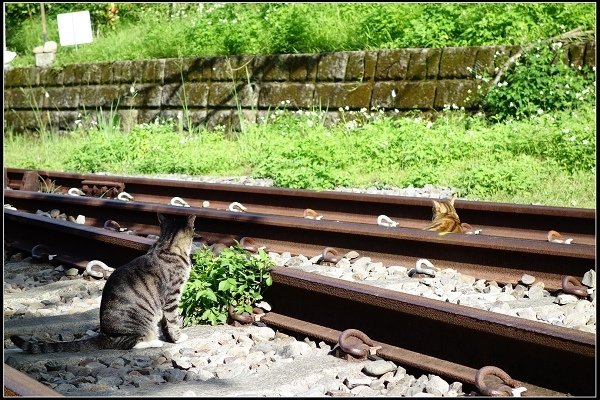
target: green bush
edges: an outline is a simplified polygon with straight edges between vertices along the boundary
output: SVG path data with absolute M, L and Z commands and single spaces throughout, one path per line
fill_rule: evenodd
M 247 253 L 237 242 L 236 245 L 223 250 L 219 256 L 215 256 L 210 249 L 200 249 L 193 254 L 193 266 L 187 283 L 184 288 L 180 302 L 185 326 L 203 323 L 209 323 L 213 325 L 226 323 L 229 305 L 233 305 L 236 313 L 240 314 L 244 312 L 252 313 L 253 308 L 255 303 L 262 298 L 262 292 L 273 283 L 269 271 L 274 263 L 262 249 L 255 254 Z
M 550 45 L 542 44 L 533 47 L 531 51 L 527 52 L 509 69 L 496 86 L 491 86 L 485 95 L 482 104 L 487 114 L 494 120 L 503 120 L 509 117 L 521 118 L 556 110 L 564 110 L 578 107 L 582 103 L 594 104 L 595 100 L 595 72 L 588 66 L 576 68 L 566 65 L 563 60 L 566 59 L 561 41 Z

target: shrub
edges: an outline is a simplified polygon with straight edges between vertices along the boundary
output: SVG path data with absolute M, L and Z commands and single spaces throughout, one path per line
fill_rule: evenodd
M 217 258 L 210 249 L 200 249 L 193 254 L 193 267 L 183 291 L 180 303 L 185 326 L 202 323 L 209 323 L 213 325 L 225 323 L 227 319 L 229 306 L 233 305 L 236 313 L 252 313 L 253 305 L 262 298 L 262 292 L 273 283 L 268 270 L 275 264 L 262 249 L 255 254 L 248 253 L 238 243 L 223 250 Z
M 496 86 L 491 86 L 483 98 L 483 108 L 493 121 L 503 120 L 509 117 L 522 118 L 551 111 L 575 108 L 584 103 L 593 104 L 595 100 L 595 71 L 588 67 L 573 68 L 564 63 L 565 56 L 561 41 L 550 45 L 539 44 L 526 53 L 509 69 Z

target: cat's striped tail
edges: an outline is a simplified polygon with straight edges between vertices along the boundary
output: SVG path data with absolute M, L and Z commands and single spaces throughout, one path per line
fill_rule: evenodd
M 27 339 L 21 336 L 13 335 L 9 337 L 13 343 L 18 347 L 22 349 L 27 353 L 33 354 L 61 352 L 72 352 L 96 350 L 113 348 L 114 344 L 111 343 L 111 340 L 103 335 L 99 335 L 94 337 L 68 342 L 49 342 L 39 341 L 35 339 Z

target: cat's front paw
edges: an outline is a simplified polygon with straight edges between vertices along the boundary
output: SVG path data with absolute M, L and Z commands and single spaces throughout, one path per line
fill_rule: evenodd
M 187 340 L 188 339 L 188 335 L 184 333 L 182 333 L 179 339 L 175 341 L 176 344 L 181 343 Z

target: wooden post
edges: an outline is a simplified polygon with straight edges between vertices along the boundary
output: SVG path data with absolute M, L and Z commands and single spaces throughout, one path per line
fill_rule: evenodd
M 47 29 L 46 24 L 45 7 L 43 2 L 41 3 L 40 4 L 41 9 L 42 29 L 42 34 L 43 44 L 45 44 L 48 40 Z

